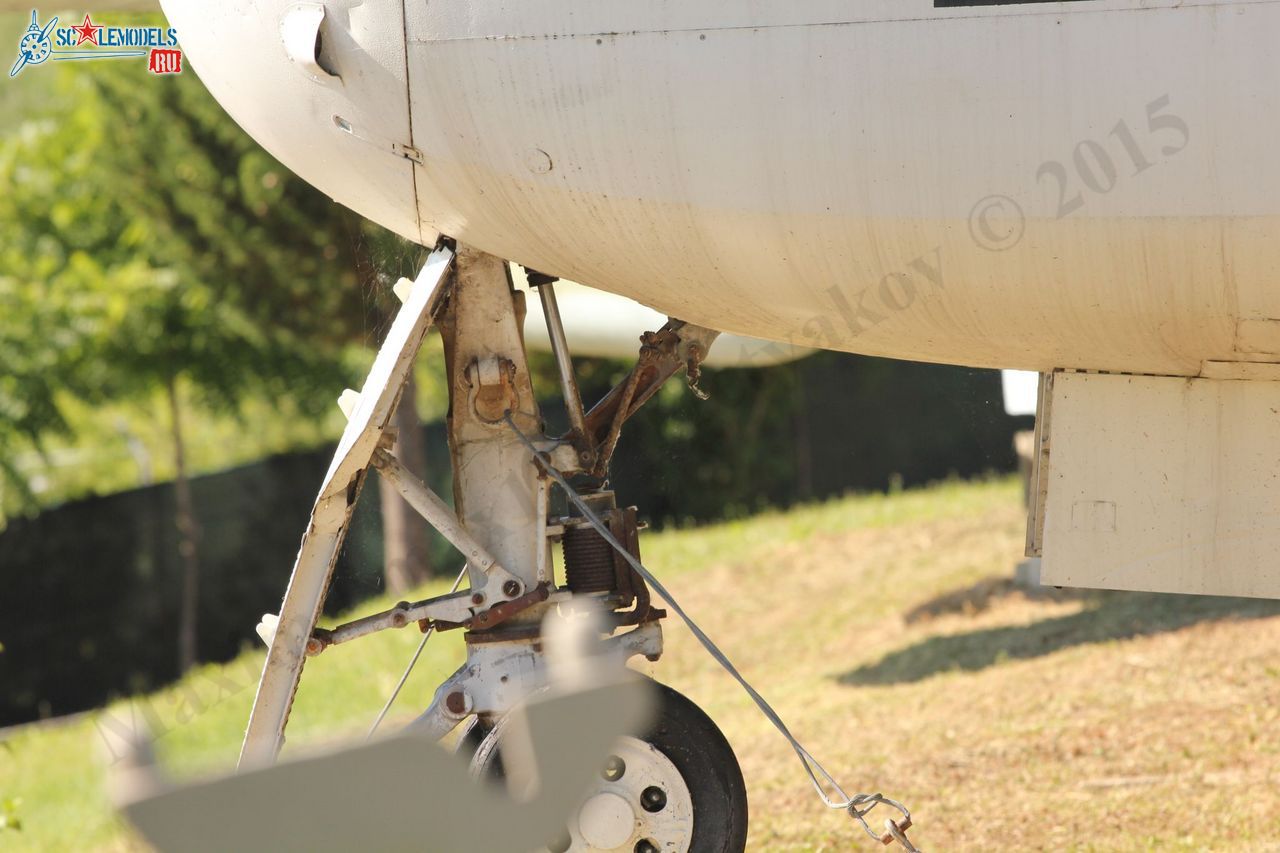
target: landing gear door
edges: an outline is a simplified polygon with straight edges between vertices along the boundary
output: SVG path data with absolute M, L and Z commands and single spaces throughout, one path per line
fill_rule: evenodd
M 1041 467 L 1043 545 L 1042 582 L 1049 585 L 1143 591 L 1280 598 L 1280 422 L 1280 381 L 1239 380 L 1058 372 L 1049 387 L 1050 417 L 1041 418 L 1052 433 L 1052 466 Z

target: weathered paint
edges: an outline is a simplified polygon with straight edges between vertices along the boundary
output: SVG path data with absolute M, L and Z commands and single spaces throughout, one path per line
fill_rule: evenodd
M 198 73 L 233 116 L 282 161 L 343 203 L 411 238 L 430 243 L 439 230 L 499 256 L 620 294 L 699 325 L 773 340 L 911 359 L 1039 370 L 1065 367 L 1196 376 L 1205 361 L 1280 359 L 1251 342 L 1273 338 L 1246 324 L 1280 318 L 1280 240 L 1280 169 L 1272 151 L 1280 107 L 1280 70 L 1272 58 L 1280 32 L 1280 4 L 1266 0 L 1091 0 L 936 8 L 933 0 L 766 2 L 477 2 L 326 2 L 320 63 L 341 76 L 319 78 L 288 56 L 279 31 L 288 0 L 210 4 L 171 0 L 163 3 Z

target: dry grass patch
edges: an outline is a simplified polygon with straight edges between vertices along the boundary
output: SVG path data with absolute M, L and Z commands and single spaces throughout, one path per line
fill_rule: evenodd
M 908 802 L 918 819 L 914 837 L 925 850 L 1280 850 L 1280 747 L 1274 734 L 1280 709 L 1280 605 L 1271 602 L 1126 594 L 1019 591 L 1009 580 L 1023 548 L 1023 517 L 1018 486 L 1011 481 L 947 485 L 890 496 L 860 496 L 705 528 L 645 535 L 642 546 L 648 563 L 848 789 L 873 788 Z M 821 808 L 788 747 L 679 624 L 668 621 L 668 655 L 648 672 L 686 692 L 712 714 L 732 741 L 747 776 L 752 812 L 751 850 L 874 850 L 849 819 Z M 93 726 L 84 721 L 54 729 L 32 729 L 12 736 L 0 752 L 0 797 L 23 796 L 23 831 L 0 833 L 0 848 L 37 850 L 132 849 L 105 805 Z M 414 632 L 388 632 L 310 662 L 291 726 L 291 744 L 324 741 L 362 733 L 416 642 Z M 186 774 L 229 764 L 236 754 L 262 653 L 254 650 L 228 666 L 207 668 L 148 701 L 177 715 L 195 687 L 208 707 L 160 741 L 165 761 Z M 462 655 L 455 636 L 433 645 L 406 692 L 397 719 L 409 720 Z M 222 697 L 216 679 L 230 674 L 244 687 Z
M 778 708 L 791 727 L 850 789 L 872 788 L 907 801 L 918 818 L 917 842 L 927 850 L 995 850 L 1280 849 L 1280 761 L 1273 732 L 1278 714 L 1280 606 L 1272 602 L 1115 593 L 1024 592 L 1010 581 L 1023 544 L 1023 516 L 1015 499 L 1005 504 L 899 526 L 822 535 L 761 552 L 750 560 L 680 577 L 674 590 Z M 752 809 L 752 850 L 848 850 L 853 838 L 848 821 L 819 807 L 788 748 L 682 630 L 672 629 L 668 658 L 655 670 L 707 706 L 731 738 L 747 775 Z

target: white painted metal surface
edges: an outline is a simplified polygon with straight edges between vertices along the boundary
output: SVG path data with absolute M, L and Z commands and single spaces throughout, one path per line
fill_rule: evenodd
M 421 233 L 415 209 L 414 165 L 404 151 L 411 141 L 402 0 L 342 0 L 300 4 L 293 0 L 232 0 L 218 3 L 186 2 L 161 4 L 191 62 L 201 65 L 201 78 L 211 92 L 261 145 L 314 186 L 355 210 L 410 239 L 432 245 L 436 235 Z M 316 7 L 324 9 L 322 21 L 313 20 Z M 308 57 L 308 24 L 313 32 Z
M 667 322 L 668 317 L 631 299 L 568 281 L 558 281 L 555 286 L 563 324 L 575 355 L 618 359 L 630 362 L 636 358 L 641 333 L 659 329 Z M 811 354 L 813 349 L 782 342 L 722 333 L 716 340 L 702 366 L 711 368 L 764 367 L 793 361 Z M 530 294 L 526 301 L 528 311 L 524 326 L 526 343 L 532 350 L 552 351 L 541 303 L 536 294 Z M 517 287 L 524 287 L 523 273 L 513 270 Z
M 467 248 L 460 248 L 448 315 L 442 321 L 442 331 L 450 356 L 451 410 L 448 424 L 455 482 L 455 507 L 461 521 L 501 564 L 524 584 L 526 591 L 551 578 L 550 545 L 546 537 L 548 483 L 540 478 L 530 455 L 501 417 L 507 408 L 521 430 L 529 434 L 540 434 L 542 424 L 527 365 L 515 300 L 506 264 L 501 259 Z M 508 387 L 510 396 L 486 415 L 481 410 L 485 388 Z M 483 587 L 485 577 L 473 568 L 468 569 L 473 587 Z
M 1280 382 L 1265 382 L 1063 373 L 1054 376 L 1043 539 L 1042 582 L 1051 585 L 1280 598 Z
M 270 764 L 277 755 L 305 657 L 306 644 L 316 624 L 362 480 L 382 432 L 389 421 L 440 296 L 440 286 L 454 259 L 450 250 L 440 250 L 430 257 L 409 297 L 396 318 L 364 384 L 317 497 L 270 642 L 240 758 L 242 768 Z
M 613 292 L 700 325 L 774 340 L 921 360 L 1040 370 L 1069 367 L 1197 376 L 1206 361 L 1280 361 L 1280 240 L 1280 163 L 1271 150 L 1280 120 L 1280 75 L 1273 52 L 1280 35 L 1280 4 L 1267 0 L 1093 0 L 936 8 L 932 0 L 840 0 L 670 3 L 461 0 L 325 4 L 324 57 L 341 79 L 317 79 L 289 58 L 279 34 L 289 0 L 244 0 L 222 4 L 168 0 L 163 4 L 198 72 L 230 113 L 283 162 L 345 204 L 405 235 L 429 242 L 439 230 L 504 258 Z
M 571 853 L 587 853 L 591 851 L 616 851 L 620 853 L 632 853 L 640 841 L 647 840 L 663 851 L 687 851 L 692 840 L 694 816 L 693 800 L 688 786 L 671 760 L 655 747 L 639 738 L 625 737 L 613 745 L 611 755 L 623 760 L 625 771 L 618 780 L 596 779 L 593 783 L 593 794 L 578 807 L 576 818 L 568 826 Z M 650 813 L 643 805 L 644 792 L 651 787 L 662 791 L 664 803 L 661 809 Z

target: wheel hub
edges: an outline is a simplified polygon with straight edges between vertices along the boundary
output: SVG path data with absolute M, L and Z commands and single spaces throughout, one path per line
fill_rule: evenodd
M 693 835 L 693 802 L 689 787 L 674 764 L 658 748 L 640 738 L 626 737 L 620 740 L 602 768 L 594 790 L 583 803 L 568 828 L 571 851 L 595 851 L 684 853 L 689 850 Z
M 582 805 L 578 817 L 578 827 L 584 841 L 592 847 L 604 850 L 612 850 L 624 844 L 634 834 L 636 827 L 636 815 L 631 806 L 624 797 L 612 792 L 604 792 L 591 797 Z

